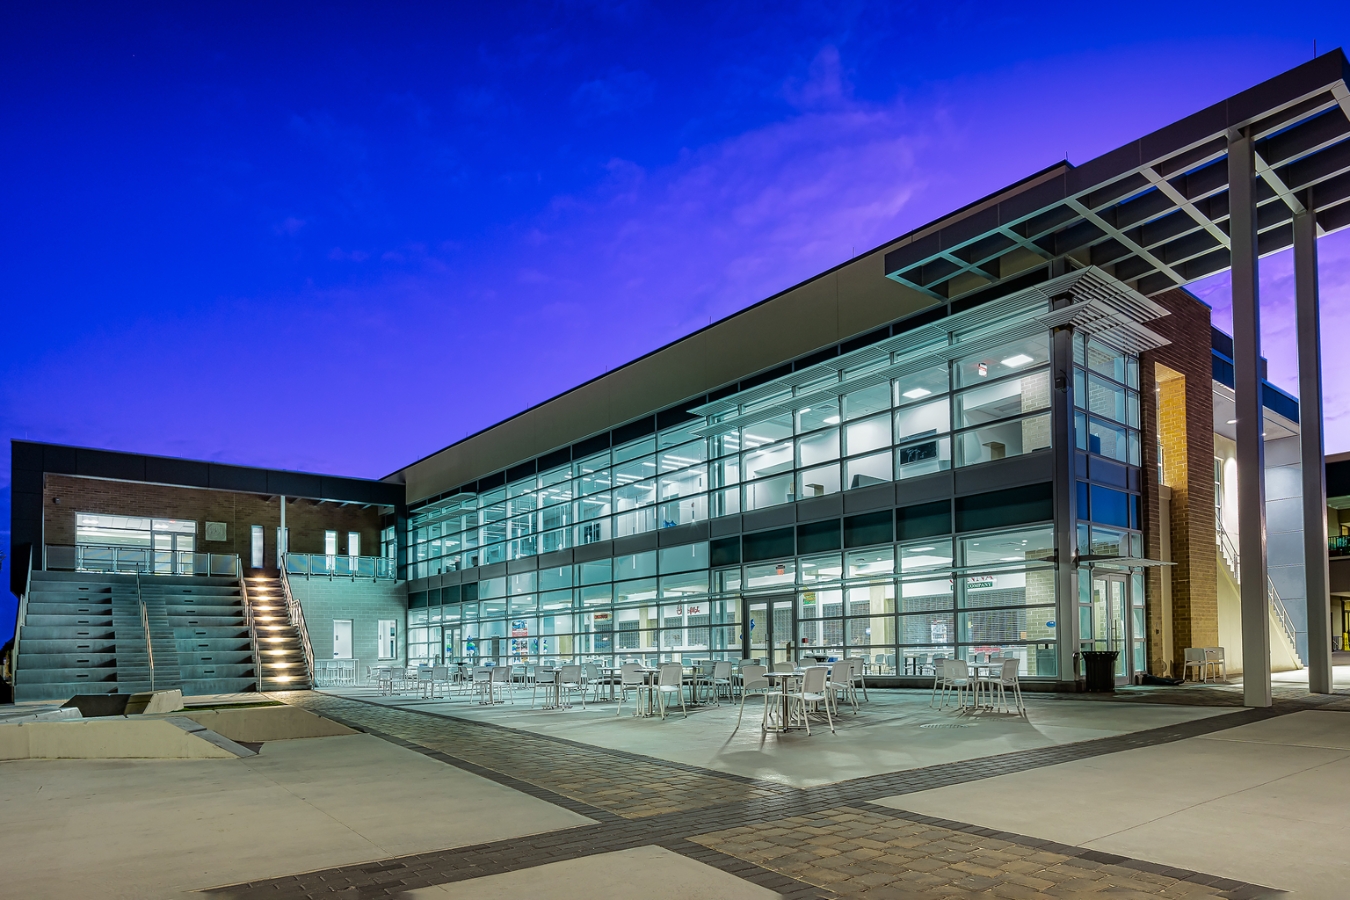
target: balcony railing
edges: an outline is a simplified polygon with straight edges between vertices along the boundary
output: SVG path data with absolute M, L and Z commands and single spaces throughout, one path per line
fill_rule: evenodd
M 285 566 L 288 574 L 297 576 L 381 580 L 396 580 L 397 568 L 394 560 L 382 557 L 289 553 L 285 554 Z
M 237 555 L 179 551 L 159 550 L 111 545 L 60 545 L 46 544 L 45 549 L 44 569 L 55 570 L 122 574 L 163 575 L 194 575 L 228 577 L 239 577 L 239 564 Z

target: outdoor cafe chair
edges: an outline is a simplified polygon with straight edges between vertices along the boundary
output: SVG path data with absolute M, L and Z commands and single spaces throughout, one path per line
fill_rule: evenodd
M 545 696 L 545 708 L 553 708 L 552 703 L 556 696 L 551 700 L 549 695 L 556 695 L 558 687 L 559 670 L 550 668 L 537 667 L 533 681 L 531 704 L 531 709 L 535 708 L 538 694 L 542 688 Z
M 1186 680 L 1187 676 L 1191 670 L 1195 669 L 1197 681 L 1209 681 L 1209 665 L 1204 648 L 1185 648 L 1183 662 L 1183 680 Z
M 434 688 L 433 673 L 431 669 L 424 668 L 420 668 L 417 673 L 417 683 L 420 690 L 421 697 L 425 699 L 434 699 Z
M 472 674 L 472 682 L 473 692 L 480 697 L 480 704 L 490 704 L 494 702 L 492 683 L 493 668 L 485 666 L 474 667 Z
M 502 666 L 494 666 L 491 671 L 490 680 L 494 693 L 498 691 L 512 703 L 514 703 L 514 698 L 513 694 L 510 690 L 510 672 L 508 667 Z
M 711 661 L 699 661 L 696 666 L 693 678 L 693 698 L 696 703 L 705 691 L 711 692 L 713 688 L 714 668 L 715 664 Z
M 967 695 L 970 695 L 970 701 L 972 705 L 978 705 L 978 690 L 979 682 L 971 676 L 968 662 L 964 660 L 946 660 L 946 679 L 948 687 L 956 692 L 956 700 L 958 708 L 965 709 L 967 704 Z
M 559 705 L 562 706 L 561 694 L 565 692 L 580 695 L 582 708 L 585 709 L 585 697 L 586 687 L 582 672 L 582 665 L 571 664 L 562 666 L 557 672 L 557 689 L 559 693 Z
M 933 659 L 934 684 L 930 699 L 930 708 L 937 703 L 939 709 L 945 701 L 945 695 L 950 686 L 948 679 L 948 664 L 949 660 L 940 656 Z
M 852 661 L 848 660 L 834 662 L 828 669 L 829 677 L 826 690 L 837 714 L 841 696 L 852 705 L 855 716 L 858 711 L 857 693 L 854 678 L 854 667 Z
M 772 671 L 777 674 L 790 674 L 794 672 L 796 667 L 791 661 L 783 660 L 774 663 Z
M 1203 649 L 1204 657 L 1207 667 L 1211 669 L 1215 677 L 1226 682 L 1226 665 L 1224 647 L 1208 647 Z
M 1003 658 L 1001 662 L 999 673 L 987 675 L 979 679 L 979 683 L 989 691 L 991 707 L 997 709 L 1000 703 L 1005 710 L 1012 711 L 1008 704 L 1008 692 L 1011 688 L 1017 713 L 1025 716 L 1026 711 L 1022 698 L 1018 676 L 1020 661 L 1015 658 Z
M 740 711 L 738 715 L 737 728 L 739 728 L 743 717 L 745 701 L 749 693 L 758 693 L 762 696 L 767 707 L 772 689 L 772 685 L 766 677 L 767 670 L 763 665 L 750 664 L 741 666 L 741 696 Z M 763 719 L 767 720 L 767 708 Z
M 644 683 L 644 673 L 641 664 L 629 662 L 621 666 L 618 686 L 619 690 L 618 705 L 616 709 L 616 717 L 621 711 L 623 701 L 630 690 L 634 692 L 639 701 Z
M 831 733 L 835 732 L 830 709 L 830 697 L 827 686 L 827 678 L 831 670 L 825 666 L 812 666 L 805 669 L 797 692 L 788 691 L 787 698 L 789 706 L 788 721 L 793 721 L 793 716 L 799 713 L 808 735 L 810 735 L 809 713 L 811 707 L 823 705 Z
M 851 657 L 846 660 L 851 664 L 853 676 L 857 683 L 862 689 L 864 701 L 869 701 L 865 680 L 865 675 L 866 661 L 864 657 Z M 856 692 L 853 697 L 856 706 Z
M 683 714 L 687 719 L 687 709 L 684 698 L 683 667 L 680 663 L 665 663 L 659 667 L 657 680 L 655 684 L 645 685 L 644 689 L 654 693 L 661 719 L 665 718 L 669 700 L 672 694 L 678 697 Z
M 713 701 L 720 705 L 720 693 L 725 688 L 729 701 L 734 701 L 734 684 L 732 678 L 732 664 L 728 661 L 717 661 L 713 663 L 712 681 Z
M 582 674 L 584 683 L 593 690 L 593 702 L 599 702 L 601 689 L 606 683 L 599 664 L 593 661 L 582 664 Z

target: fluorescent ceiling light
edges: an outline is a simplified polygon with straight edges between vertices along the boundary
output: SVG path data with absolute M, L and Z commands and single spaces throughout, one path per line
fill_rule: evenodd
M 825 424 L 830 425 L 838 424 L 840 421 L 840 417 L 837 415 L 827 417 L 823 420 Z
M 1016 354 L 1016 355 L 1006 358 L 1001 361 L 1002 365 L 1012 368 L 1023 366 L 1033 361 L 1032 357 L 1025 354 Z
M 917 387 L 908 391 L 903 392 L 902 396 L 911 399 L 918 399 L 929 395 L 933 392 L 929 390 L 921 387 Z
M 912 553 L 917 553 L 929 551 L 936 549 L 934 546 L 924 546 L 926 547 L 905 548 L 905 552 Z
M 999 561 L 1006 561 L 1010 562 L 1017 561 L 1023 561 L 1023 557 L 1017 556 L 1002 557 Z

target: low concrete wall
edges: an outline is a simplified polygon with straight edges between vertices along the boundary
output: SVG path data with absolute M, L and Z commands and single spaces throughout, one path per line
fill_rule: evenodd
M 134 719 L 114 718 L 77 721 L 34 722 L 0 725 L 0 760 L 33 759 L 233 759 L 239 756 L 163 719 L 139 718 Z
M 356 734 L 354 730 L 338 723 L 293 706 L 225 708 L 207 710 L 190 710 L 180 714 L 217 733 L 233 740 L 253 743 L 282 740 Z

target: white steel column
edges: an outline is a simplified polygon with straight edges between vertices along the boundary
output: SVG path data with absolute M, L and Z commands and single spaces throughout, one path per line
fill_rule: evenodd
M 1303 209 L 1295 214 L 1293 224 L 1299 378 L 1299 407 L 1302 483 L 1304 554 L 1308 624 L 1308 662 L 1309 690 L 1313 693 L 1330 693 L 1332 689 L 1331 635 L 1322 390 L 1320 350 L 1319 287 L 1316 217 L 1310 194 Z
M 1255 193 L 1255 161 L 1252 140 L 1244 134 L 1230 131 L 1228 153 L 1232 304 L 1235 374 L 1241 622 L 1244 705 L 1251 707 L 1271 706 L 1269 614 L 1267 588 L 1263 427 L 1264 423 L 1261 389 L 1257 227 Z

